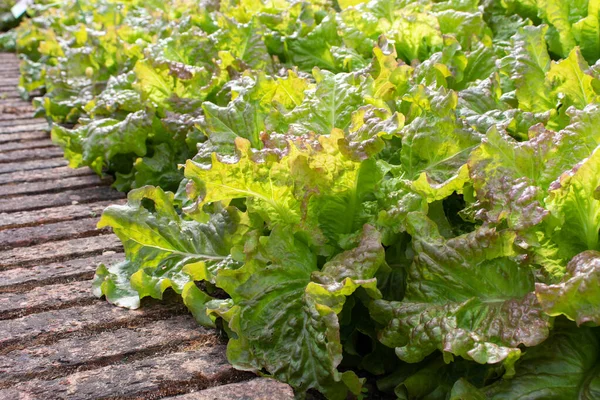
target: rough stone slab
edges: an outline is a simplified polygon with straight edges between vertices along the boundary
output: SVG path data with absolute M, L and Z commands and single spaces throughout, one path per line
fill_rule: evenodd
M 35 110 L 31 105 L 26 105 L 28 106 L 24 106 L 16 108 L 11 108 L 0 106 L 0 121 L 12 121 L 30 117 L 33 118 Z
M 17 171 L 26 171 L 39 169 L 52 168 L 62 166 L 66 166 L 68 163 L 62 156 L 49 159 L 22 161 L 21 162 L 8 164 L 4 163 L 0 163 L 0 174 L 11 173 Z
M 82 238 L 91 236 L 95 236 L 101 233 L 111 233 L 108 228 L 100 230 L 96 228 L 98 218 L 89 218 L 72 221 L 67 221 L 49 224 L 42 224 L 35 226 L 8 229 L 0 231 L 0 250 L 4 250 L 17 247 L 31 246 L 47 242 L 60 240 Z
M 44 131 L 33 131 L 31 132 L 22 132 L 10 134 L 4 134 L 0 136 L 0 143 L 8 143 L 16 141 L 31 141 L 44 140 L 50 138 L 49 133 Z
M 79 176 L 96 175 L 93 171 L 87 168 L 81 168 L 75 169 L 64 166 L 65 167 L 60 167 L 45 169 L 25 171 L 17 171 L 12 173 L 0 174 L 0 184 L 29 182 L 32 182 L 51 179 L 64 178 Z
M 11 97 L 19 96 L 19 99 L 23 99 L 19 90 L 16 83 L 15 84 L 14 80 L 12 84 L 0 84 L 0 95 L 5 94 Z M 29 99 L 42 96 L 42 90 L 38 89 L 26 94 L 29 96 L 24 100 L 26 101 Z
M 24 105 L 25 105 L 29 104 L 21 99 L 4 99 L 4 100 L 0 98 L 0 106 L 8 106 L 8 107 L 12 106 L 16 106 L 18 107 Z
M 0 199 L 0 213 L 7 213 L 32 210 L 38 210 L 44 208 L 56 207 L 80 203 L 89 203 L 106 200 L 123 198 L 123 194 L 103 186 L 84 189 L 72 190 L 68 190 L 58 193 L 53 193 L 33 195 Z
M 164 319 L 185 313 L 184 307 L 180 304 L 165 305 L 154 303 L 150 306 L 145 306 L 137 310 L 132 310 L 116 307 L 101 299 L 97 299 L 92 305 L 43 312 L 29 315 L 16 319 L 5 320 L 0 323 L 0 354 L 6 354 L 17 349 L 33 346 L 37 343 L 60 340 L 76 333 L 91 333 L 128 326 L 141 325 L 143 321 Z
M 218 339 L 214 331 L 201 328 L 188 314 L 160 321 L 154 321 L 136 328 L 121 328 L 114 331 L 100 333 L 94 336 L 74 337 L 67 338 L 48 345 L 38 345 L 16 350 L 0 357 L 0 383 L 11 384 L 33 377 L 41 377 L 48 379 L 66 375 L 77 370 L 87 370 L 113 364 L 125 358 L 136 358 L 153 353 L 164 354 L 180 350 L 184 347 L 202 347 L 218 344 Z
M 30 226 L 67 221 L 99 216 L 106 207 L 112 204 L 123 204 L 125 200 L 110 200 L 93 203 L 88 203 L 71 205 L 38 210 L 34 212 L 25 211 L 8 214 L 0 214 L 0 230 L 9 229 L 26 226 Z
M 18 77 L 6 79 L 7 78 L 2 77 L 1 79 L 0 77 L 0 89 L 4 89 L 6 87 L 13 87 L 17 86 L 19 80 Z M 1 65 L 3 63 L 1 62 L 0 62 Z
M 63 155 L 63 151 L 58 147 L 45 147 L 47 148 L 35 149 L 30 149 L 18 150 L 10 152 L 0 153 L 0 163 L 18 163 L 22 161 L 29 160 L 33 160 L 46 159 L 58 157 Z
M 269 378 L 256 378 L 248 381 L 219 386 L 170 398 L 172 400 L 294 400 L 294 394 L 292 388 L 288 385 Z
M 12 65 L 2 68 L 4 67 L 0 66 L 0 76 L 7 77 L 14 76 L 18 77 L 19 72 L 19 68 L 18 65 Z
M 9 126 L 8 127 L 4 126 L 0 127 L 0 134 L 5 134 L 23 132 L 39 130 L 49 130 L 49 125 L 45 120 L 36 124 L 29 124 Z
M 64 261 L 47 264 L 40 263 L 29 267 L 23 267 L 15 268 L 10 270 L 0 271 L 0 293 L 4 293 L 15 292 L 22 293 L 37 286 L 62 283 L 78 280 L 88 280 L 92 278 L 96 269 L 99 264 L 111 265 L 123 261 L 125 257 L 124 253 L 112 251 L 107 251 L 101 254 L 89 257 L 78 258 Z
M 62 378 L 46 381 L 36 379 L 19 384 L 8 390 L 0 392 L 0 396 L 19 394 L 15 399 L 34 398 L 52 393 L 52 399 L 67 399 L 71 400 L 109 398 L 132 398 L 141 399 L 158 398 L 171 394 L 178 394 L 194 388 L 201 388 L 216 384 L 222 380 L 232 379 L 236 372 L 227 364 L 224 345 L 219 345 L 198 350 L 161 355 L 125 364 L 118 364 L 88 371 L 79 372 Z
M 7 269 L 18 266 L 24 266 L 63 260 L 99 254 L 106 251 L 122 251 L 122 244 L 115 235 L 109 234 L 85 238 L 45 243 L 29 247 L 25 249 L 20 248 L 16 248 L 8 250 L 0 251 L 0 270 Z
M 55 146 L 50 139 L 45 138 L 34 141 L 20 141 L 12 140 L 14 141 L 0 143 L 0 152 L 9 152 L 17 150 L 32 149 L 36 149 L 49 147 L 53 147 Z
M 11 77 L 0 76 L 0 85 L 12 85 L 16 87 L 17 86 L 19 81 L 19 76 Z
M 90 187 L 101 186 L 106 186 L 112 184 L 112 179 L 107 178 L 103 180 L 95 175 L 84 175 L 86 176 L 64 177 L 54 180 L 49 180 L 30 182 L 21 182 L 9 183 L 0 185 L 0 198 L 8 196 L 12 197 L 16 195 L 31 194 L 37 194 L 54 192 L 58 192 L 64 190 L 71 190 Z
M 25 116 L 32 116 L 35 112 L 35 108 L 31 105 L 24 103 L 18 106 L 10 105 L 0 104 L 0 119 L 13 119 L 16 117 L 21 118 Z
M 16 292 L 0 294 L 0 320 L 12 319 L 35 313 L 57 309 L 67 308 L 75 305 L 90 304 L 95 298 L 91 292 L 91 281 L 77 281 L 69 283 L 50 285 L 35 288 L 29 291 L 21 293 Z M 0 361 L 0 372 L 2 369 L 2 361 Z M 0 373 L 0 380 L 2 380 L 2 373 Z
M 15 89 L 17 88 L 3 87 L 5 88 L 0 88 L 0 99 L 13 99 L 22 100 L 20 93 Z
M 20 99 L 19 93 L 16 87 L 9 85 L 0 85 L 0 97 L 7 98 L 9 98 L 15 96 L 19 98 Z
M 42 118 L 29 118 L 25 117 L 25 118 L 16 119 L 0 121 L 0 127 L 5 128 L 3 127 L 20 126 L 24 126 L 41 125 L 42 123 L 46 123 L 46 127 L 42 130 L 47 130 L 48 124 L 46 120 Z
M 15 85 L 16 87 L 19 82 L 19 74 L 20 72 L 19 67 L 17 64 L 13 64 L 8 66 L 2 65 L 4 64 L 0 62 L 0 77 L 7 78 L 14 77 L 12 80 L 14 87 Z

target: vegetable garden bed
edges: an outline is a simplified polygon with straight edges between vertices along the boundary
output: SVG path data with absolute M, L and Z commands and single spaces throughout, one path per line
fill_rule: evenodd
M 600 399 L 600 0 L 40 0 L 29 7 L 30 18 L 0 37 L 0 47 L 17 50 L 20 58 L 19 94 L 44 93 L 32 102 L 36 115 L 44 115 L 51 124 L 51 140 L 60 146 L 71 168 L 88 167 L 104 179 L 113 178 L 112 187 L 127 193 L 127 200 L 108 206 L 97 222 L 82 203 L 97 204 L 94 212 L 118 195 L 108 190 L 109 181 L 66 170 L 59 151 L 48 140 L 34 137 L 7 144 L 0 154 L 0 175 L 5 175 L 6 195 L 0 199 L 10 228 L 3 236 L 4 262 L 11 267 L 31 268 L 38 262 L 61 262 L 75 254 L 105 254 L 122 248 L 124 257 L 97 265 L 91 290 L 114 305 L 135 310 L 130 313 L 93 302 L 86 293 L 89 311 L 79 322 L 69 313 L 74 327 L 92 319 L 102 326 L 155 314 L 180 318 L 187 308 L 199 326 L 215 329 L 227 342 L 226 358 L 238 370 L 278 379 L 294 388 L 296 396 L 324 396 L 329 400 L 348 398 L 451 399 Z M 27 294 L 11 291 L 51 313 L 62 304 L 78 304 L 79 290 L 53 289 L 57 299 L 38 300 L 36 284 L 27 282 Z M 20 317 L 34 320 L 32 328 L 18 325 L 7 348 L 31 334 L 44 340 L 39 313 Z M 4 114 L 18 115 L 33 108 L 15 103 L 18 93 L 11 89 L 0 101 Z M 183 356 L 203 365 L 203 356 L 219 354 L 220 344 Z M 174 379 L 177 351 L 165 351 L 164 372 Z M 34 133 L 9 120 L 2 126 L 8 136 Z M 77 260 L 78 273 L 91 278 L 92 263 Z M 38 227 L 33 214 L 44 214 L 53 227 Z M 63 221 L 59 210 L 64 206 L 74 221 Z M 2 73 L 15 72 L 14 63 L 0 66 Z M 60 181 L 40 169 L 61 171 Z M 18 317 L 21 308 L 6 310 L 9 318 Z M 14 248 L 29 246 L 36 250 L 22 253 Z M 69 324 L 60 324 L 63 334 L 70 332 Z

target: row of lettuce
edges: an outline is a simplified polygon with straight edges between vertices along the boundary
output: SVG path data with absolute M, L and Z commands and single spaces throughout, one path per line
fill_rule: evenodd
M 180 294 L 199 324 L 222 327 L 229 335 L 227 358 L 237 368 L 269 375 L 292 385 L 300 397 L 314 389 L 329 399 L 390 393 L 401 399 L 599 399 L 600 393 L 600 242 L 600 63 L 600 1 L 507 0 L 503 1 L 303 0 L 142 1 L 66 0 L 31 6 L 31 18 L 0 37 L 0 45 L 16 48 L 21 58 L 21 88 L 24 94 L 41 89 L 45 94 L 34 103 L 52 124 L 52 137 L 72 165 L 116 175 L 115 187 L 129 193 L 127 205 L 111 206 L 104 212 L 99 226 L 111 226 L 125 246 L 126 262 L 98 268 L 93 291 L 116 305 L 137 309 L 143 297 L 161 298 L 168 288 Z

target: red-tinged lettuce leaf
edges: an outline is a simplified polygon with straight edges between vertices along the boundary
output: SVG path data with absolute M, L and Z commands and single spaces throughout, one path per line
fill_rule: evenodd
M 129 193 L 127 205 L 112 205 L 104 211 L 98 227 L 110 226 L 123 243 L 127 260 L 123 263 L 109 268 L 102 267 L 98 270 L 94 284 L 96 296 L 106 295 L 109 301 L 122 306 L 138 308 L 140 299 L 148 296 L 161 299 L 165 290 L 171 287 L 176 293 L 189 292 L 195 281 L 205 281 L 214 283 L 216 272 L 223 268 L 230 268 L 236 265 L 230 253 L 231 249 L 243 228 L 238 213 L 233 210 L 226 210 L 213 214 L 207 222 L 203 223 L 180 217 L 173 206 L 173 194 L 156 187 L 147 186 L 140 189 L 133 190 Z M 198 307 L 197 296 L 188 296 L 193 302 L 187 304 L 203 324 L 211 324 L 210 318 L 193 307 Z
M 469 168 L 479 202 L 480 212 L 478 217 L 487 222 L 496 223 L 506 219 L 510 226 L 520 230 L 539 224 L 548 212 L 544 207 L 544 193 L 563 172 L 569 170 L 582 160 L 590 156 L 600 141 L 600 137 L 593 127 L 600 121 L 600 108 L 593 103 L 581 111 L 570 108 L 571 124 L 559 132 L 546 130 L 538 126 L 529 131 L 529 141 L 519 142 L 495 128 L 490 129 L 480 147 L 473 152 L 469 160 Z
M 547 51 L 544 36 L 548 31 L 546 26 L 526 27 L 520 29 L 514 39 L 514 48 L 510 55 L 501 61 L 503 74 L 509 74 L 516 90 L 516 97 L 518 101 L 518 108 L 526 112 L 542 113 L 558 109 L 558 114 L 549 121 L 548 127 L 558 129 L 565 126 L 569 121 L 564 112 L 571 106 L 582 109 L 587 105 L 596 101 L 598 82 L 588 71 L 589 67 L 578 48 L 572 48 L 567 52 L 568 57 L 557 62 L 551 61 Z
M 544 311 L 551 316 L 563 315 L 579 324 L 592 323 L 600 326 L 600 252 L 590 250 L 577 255 L 567 264 L 567 271 L 560 283 L 549 285 L 541 283 L 536 283 L 536 295 Z
M 527 142 L 519 143 L 505 134 L 492 127 L 488 132 L 480 147 L 473 152 L 469 160 L 469 171 L 476 191 L 478 202 L 478 218 L 488 223 L 497 224 L 504 220 L 508 221 L 508 226 L 518 230 L 522 230 L 540 223 L 548 213 L 542 206 L 543 195 L 542 188 L 536 185 L 540 172 L 545 166 L 538 162 L 531 162 L 531 160 L 543 160 L 547 147 L 544 142 L 551 140 L 550 134 L 540 135 Z
M 504 223 L 519 233 L 521 247 L 533 255 L 534 262 L 543 265 L 551 280 L 560 279 L 567 261 L 581 251 L 597 248 L 598 239 L 597 202 L 593 196 L 598 183 L 594 173 L 598 157 L 594 151 L 600 142 L 600 136 L 595 128 L 600 122 L 600 108 L 595 104 L 590 104 L 580 111 L 572 108 L 567 112 L 571 120 L 570 124 L 559 132 L 548 131 L 539 126 L 530 129 L 528 141 L 519 142 L 494 128 L 490 129 L 480 147 L 473 152 L 469 161 L 469 172 L 476 192 L 477 202 L 474 206 L 475 216 L 486 223 L 496 225 Z
M 185 32 L 173 32 L 171 36 L 160 40 L 145 49 L 145 58 L 137 62 L 133 70 L 136 76 L 135 89 L 141 94 L 142 100 L 164 109 L 183 112 L 192 112 L 209 96 L 217 91 L 229 78 L 226 68 L 233 62 L 232 55 L 218 53 L 213 42 L 205 33 L 197 29 L 192 29 Z
M 540 343 L 549 335 L 549 318 L 543 313 L 533 293 L 534 279 L 532 272 L 511 260 L 514 234 L 487 228 L 480 228 L 469 234 L 446 240 L 438 233 L 436 225 L 421 213 L 411 213 L 409 217 L 409 232 L 413 237 L 414 260 L 409 272 L 406 296 L 402 302 L 376 301 L 370 307 L 372 317 L 384 326 L 379 335 L 380 340 L 388 346 L 396 348 L 396 354 L 405 362 L 418 362 L 437 350 L 481 363 L 495 363 L 506 360 L 509 365 L 517 359 L 521 353 L 520 346 L 534 346 Z
M 600 336 L 598 330 L 582 327 L 576 328 L 570 324 L 560 324 L 557 320 L 557 325 L 548 339 L 538 346 L 528 349 L 515 366 L 516 374 L 510 379 L 504 379 L 482 389 L 486 399 L 495 400 L 561 400 L 565 399 L 582 400 L 592 400 L 600 397 Z
M 229 327 L 235 334 L 228 344 L 228 359 L 236 368 L 254 371 L 265 371 L 280 380 L 287 382 L 302 393 L 310 389 L 317 389 L 329 399 L 345 399 L 349 390 L 356 395 L 360 393 L 361 381 L 352 371 L 341 373 L 336 369 L 342 359 L 338 317 L 347 297 L 360 287 L 364 287 L 370 295 L 376 298 L 380 297 L 374 276 L 384 259 L 384 252 L 378 232 L 366 224 L 357 246 L 335 256 L 318 271 L 316 256 L 308 247 L 287 233 L 283 227 L 276 226 L 268 237 L 261 237 L 258 254 L 246 261 L 245 266 L 235 271 L 221 271 L 217 279 L 217 284 L 230 294 L 236 306 L 220 314 L 229 320 Z
M 399 136 L 400 131 L 404 124 L 404 115 L 397 113 L 391 113 L 387 110 L 383 108 L 378 108 L 369 105 L 361 107 L 352 113 L 351 119 L 352 121 L 347 133 L 340 144 L 340 146 L 345 155 L 356 160 L 365 160 L 374 155 L 382 151 L 386 145 L 385 139 L 389 139 L 395 136 Z
M 135 74 L 132 72 L 127 73 L 110 77 L 104 90 L 85 106 L 85 110 L 91 118 L 98 118 L 101 116 L 114 118 L 118 116 L 133 112 L 144 109 L 145 105 L 142 102 L 140 93 L 133 89 L 133 84 L 135 80 Z
M 200 121 L 200 127 L 208 139 L 207 145 L 219 154 L 233 154 L 235 137 L 239 137 L 249 140 L 253 148 L 259 149 L 263 147 L 259 136 L 266 131 L 280 130 L 287 131 L 287 123 L 283 122 L 283 113 L 291 112 L 295 107 L 301 104 L 305 96 L 305 91 L 311 86 L 308 80 L 300 77 L 292 71 L 288 71 L 288 77 L 275 79 L 262 73 L 255 78 L 244 76 L 237 87 L 231 90 L 232 100 L 225 106 L 219 106 L 208 101 L 203 103 L 204 119 Z
M 360 285 L 367 290 L 373 298 L 380 298 L 381 294 L 377 291 L 375 276 L 385 258 L 384 248 L 381 244 L 381 235 L 375 228 L 370 225 L 364 225 L 356 247 L 335 256 L 325 264 L 321 270 L 312 274 L 311 280 L 323 286 L 331 293 L 336 293 L 342 289 L 340 285 L 344 286 L 350 282 Z
M 344 135 L 336 130 L 329 136 L 320 136 L 314 140 L 308 137 L 286 142 L 282 149 L 267 148 L 259 152 L 253 151 L 248 140 L 236 138 L 237 158 L 221 160 L 216 154 L 212 154 L 212 163 L 209 169 L 191 160 L 186 163 L 185 176 L 192 181 L 187 186 L 188 195 L 196 204 L 187 211 L 194 212 L 206 204 L 214 202 L 229 202 L 235 199 L 245 199 L 245 204 L 249 213 L 260 218 L 270 226 L 281 224 L 288 226 L 294 232 L 302 232 L 309 237 L 311 242 L 321 248 L 320 252 L 329 253 L 343 235 L 351 234 L 360 228 L 369 218 L 363 203 L 370 199 L 383 173 L 374 160 L 355 161 L 345 156 L 339 147 Z

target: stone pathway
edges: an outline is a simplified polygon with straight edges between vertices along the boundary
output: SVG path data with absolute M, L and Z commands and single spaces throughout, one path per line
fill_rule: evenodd
M 101 180 L 89 169 L 69 170 L 60 150 L 50 142 L 46 120 L 32 117 L 33 107 L 19 98 L 16 88 L 19 79 L 18 60 L 13 54 L 0 54 L 0 399 L 147 399 L 210 400 L 214 399 L 279 400 L 294 399 L 289 386 L 235 370 L 227 363 L 224 344 L 213 331 L 199 327 L 178 300 L 173 299 L 162 302 L 144 301 L 141 309 L 133 311 L 118 308 L 91 296 L 91 281 L 97 264 L 123 260 L 123 251 L 118 239 L 107 230 L 96 230 L 96 223 L 104 207 L 114 202 L 123 202 L 123 195 L 111 189 L 109 180 Z

